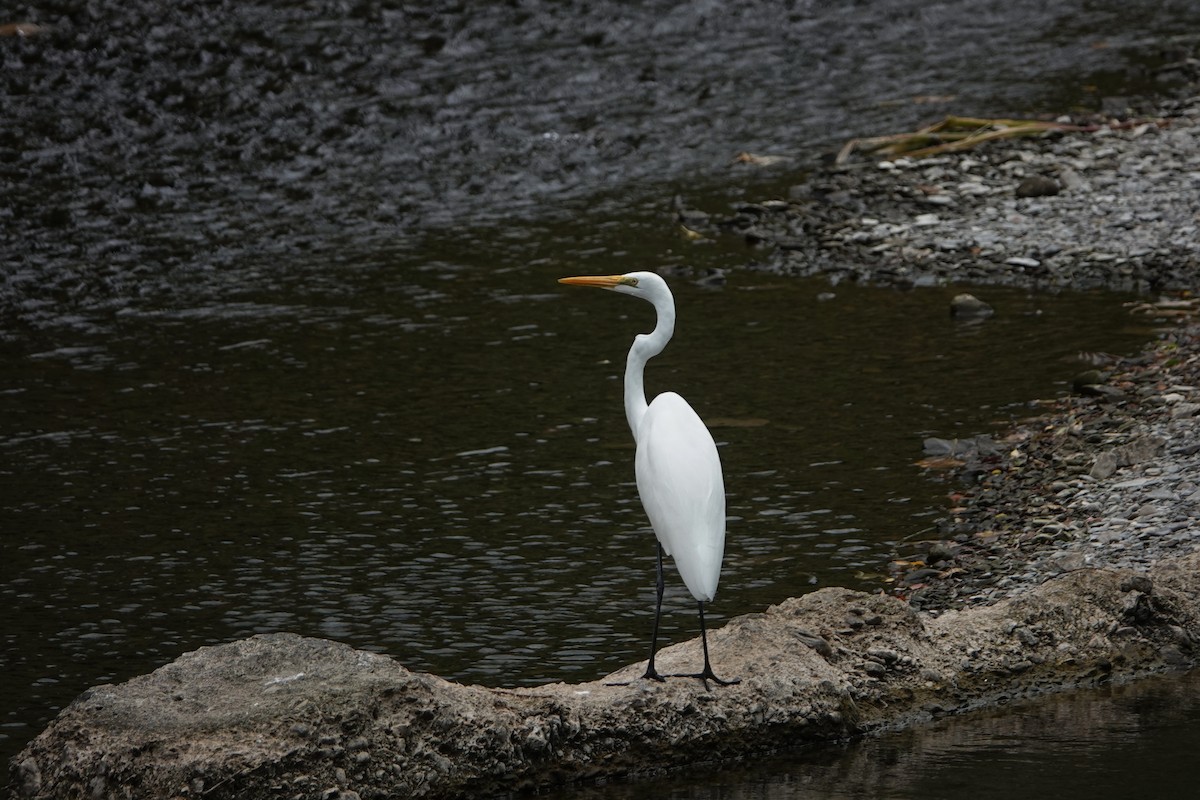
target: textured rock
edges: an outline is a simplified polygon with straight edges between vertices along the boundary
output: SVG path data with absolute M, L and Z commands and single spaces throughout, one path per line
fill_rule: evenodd
M 317 639 L 274 633 L 192 652 L 144 677 L 91 689 L 73 703 L 11 763 L 11 777 L 18 796 L 180 798 L 475 797 L 704 761 L 735 758 L 788 745 L 839 738 L 988 705 L 1005 699 L 1189 666 L 1200 627 L 1200 554 L 1161 563 L 1146 573 L 1079 569 L 1005 602 L 931 616 L 889 597 L 828 588 L 737 619 L 710 635 L 716 670 L 743 679 L 738 685 L 707 690 L 698 680 L 675 678 L 660 684 L 637 679 L 643 666 L 633 664 L 599 682 L 516 689 L 492 689 L 456 684 L 408 670 L 388 657 Z M 692 668 L 699 646 L 696 640 L 662 650 L 659 668 L 665 672 Z

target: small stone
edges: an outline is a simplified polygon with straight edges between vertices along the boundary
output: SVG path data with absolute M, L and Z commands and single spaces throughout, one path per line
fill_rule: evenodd
M 1122 620 L 1128 625 L 1146 624 L 1156 616 L 1148 595 L 1134 589 L 1127 594 L 1122 611 Z
M 1182 419 L 1194 417 L 1200 414 L 1200 404 L 1189 402 L 1179 402 L 1171 408 L 1171 417 L 1174 419 Z
M 1040 175 L 1032 175 L 1025 178 L 1017 187 L 1015 192 L 1018 197 L 1032 197 L 1053 196 L 1060 193 L 1061 187 L 1054 179 Z
M 951 316 L 960 319 L 982 319 L 994 315 L 994 310 L 991 306 L 968 293 L 963 293 L 954 297 L 951 303 Z
M 1124 578 L 1120 583 L 1119 587 L 1122 592 L 1137 591 L 1147 595 L 1152 594 L 1152 581 L 1148 577 L 1141 575 L 1131 575 Z
M 828 658 L 833 655 L 833 649 L 829 642 L 824 638 L 805 629 L 799 629 L 795 630 L 796 637 L 802 642 L 822 656 Z
M 1120 482 L 1114 485 L 1113 489 L 1117 490 L 1136 489 L 1152 484 L 1157 483 L 1156 479 L 1152 477 L 1141 477 Z
M 1112 451 L 1106 451 L 1097 456 L 1090 472 L 1091 477 L 1103 480 L 1114 474 L 1118 466 L 1118 459 Z
M 1016 636 L 1024 645 L 1032 647 L 1039 645 L 1039 639 L 1036 633 L 1025 627 L 1018 627 L 1015 632 Z
M 867 660 L 862 665 L 862 671 L 872 677 L 883 677 L 886 673 L 886 667 L 882 664 L 875 661 Z
M 957 549 L 944 542 L 936 542 L 930 547 L 926 557 L 926 562 L 930 564 L 936 564 L 948 561 L 953 561 Z
M 1091 369 L 1078 374 L 1072 380 L 1072 387 L 1074 391 L 1081 393 L 1086 393 L 1090 389 L 1105 382 L 1105 373 L 1097 369 Z
M 929 682 L 936 683 L 942 683 L 945 679 L 939 671 L 926 667 L 921 670 L 920 674 L 921 678 Z
M 900 656 L 893 650 L 885 648 L 870 648 L 867 652 L 868 656 L 882 663 L 889 664 L 897 662 Z

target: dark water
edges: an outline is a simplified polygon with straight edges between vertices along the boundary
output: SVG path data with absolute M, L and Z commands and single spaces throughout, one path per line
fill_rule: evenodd
M 591 679 L 641 656 L 649 622 L 653 547 L 632 481 L 632 449 L 619 398 L 624 352 L 633 334 L 652 325 L 651 306 L 616 294 L 558 287 L 559 267 L 526 268 L 514 275 L 442 265 L 411 280 L 372 275 L 353 295 L 325 305 L 286 295 L 172 311 L 119 314 L 105 334 L 5 345 L 0 415 L 6 472 L 3 604 L 15 612 L 4 632 L 6 722 L 18 740 L 81 689 L 148 670 L 186 650 L 265 631 L 295 630 L 390 653 L 409 666 L 466 681 L 502 684 Z M 1130 350 L 1148 334 L 1127 324 L 1117 297 L 1105 294 L 1040 296 L 1007 289 L 985 292 L 999 314 L 983 326 L 964 327 L 948 318 L 949 288 L 904 293 L 846 287 L 822 301 L 827 285 L 737 274 L 719 292 L 675 281 L 682 316 L 677 338 L 647 373 L 650 390 L 680 389 L 714 425 L 726 470 L 731 536 L 715 616 L 745 613 L 824 584 L 876 589 L 900 538 L 919 537 L 943 510 L 946 488 L 914 468 L 923 436 L 970 436 L 1026 413 L 1027 399 L 1062 392 L 1080 349 Z M 692 636 L 691 598 L 672 580 L 665 631 L 672 637 Z
M 692 770 L 653 781 L 584 788 L 568 795 L 589 800 L 620 800 L 645 797 L 732 800 L 916 800 L 968 797 L 986 800 L 1045 797 L 1127 800 L 1131 798 L 1183 798 L 1195 795 L 1194 777 L 1181 767 L 1194 757 L 1200 720 L 1200 678 L 1193 674 L 1164 676 L 1128 686 L 1066 694 L 938 722 L 927 726 L 813 751 L 796 751 L 742 766 Z
M 808 149 L 954 112 L 1004 114 L 1061 110 L 1142 86 L 1158 51 L 1142 42 L 1174 27 L 1189 4 L 1010 4 L 1001 13 L 964 3 L 752 4 L 526 4 L 398 8 L 386 3 L 26 3 L 3 13 L 48 25 L 33 40 L 0 39 L 0 366 L 0 603 L 11 610 L 0 630 L 0 756 L 9 756 L 83 688 L 140 674 L 188 650 L 262 631 L 292 630 L 391 653 L 411 667 L 489 685 L 589 679 L 643 655 L 653 550 L 632 482 L 632 451 L 620 404 L 619 376 L 630 337 L 651 324 L 649 307 L 627 298 L 557 286 L 560 275 L 671 266 L 682 316 L 677 339 L 647 374 L 650 390 L 680 390 L 713 425 L 724 459 L 732 522 L 716 617 L 743 613 L 824 584 L 875 589 L 898 540 L 922 535 L 942 511 L 946 487 L 913 467 L 923 437 L 985 433 L 1026 412 L 1027 401 L 1065 391 L 1077 351 L 1131 351 L 1150 334 L 1130 325 L 1114 294 L 1032 295 L 1009 289 L 983 292 L 1000 313 L 983 326 L 955 326 L 946 314 L 951 287 L 907 293 L 809 284 L 735 272 L 720 290 L 694 286 L 686 271 L 741 267 L 757 255 L 734 242 L 695 246 L 678 238 L 670 206 L 676 192 L 708 209 L 782 190 L 805 168 Z M 739 150 L 793 154 L 795 163 L 764 175 L 729 165 Z M 672 582 L 666 634 L 692 636 L 691 600 Z M 913 96 L 954 94 L 945 106 L 913 103 Z

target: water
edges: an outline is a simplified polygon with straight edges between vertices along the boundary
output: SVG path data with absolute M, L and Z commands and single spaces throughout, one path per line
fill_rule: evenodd
M 649 369 L 648 388 L 680 390 L 713 426 L 726 468 L 731 538 L 714 621 L 826 584 L 877 590 L 896 541 L 922 535 L 942 511 L 946 485 L 914 468 L 922 437 L 983 434 L 1028 411 L 1028 401 L 1065 391 L 1078 350 L 1131 351 L 1149 335 L 1126 319 L 1116 294 L 1032 295 L 1005 288 L 982 292 L 1000 313 L 983 326 L 963 327 L 947 317 L 951 287 L 904 293 L 806 283 L 736 272 L 717 290 L 688 279 L 756 259 L 738 240 L 697 246 L 680 239 L 671 210 L 674 194 L 706 210 L 780 193 L 842 138 L 910 127 L 947 112 L 1007 115 L 1097 106 L 1101 93 L 1140 91 L 1158 54 L 1140 42 L 1174 30 L 1190 4 L 1011 4 L 1003 11 L 899 1 L 837 6 L 743 4 L 734 12 L 709 4 L 522 4 L 466 14 L 447 4 L 395 12 L 388 4 L 236 3 L 190 5 L 25 3 L 8 13 L 49 25 L 44 37 L 0 40 L 0 225 L 0 481 L 0 602 L 11 610 L 0 634 L 0 756 L 10 756 L 83 688 L 144 673 L 187 650 L 264 631 L 294 630 L 392 654 L 412 668 L 491 685 L 590 679 L 644 655 L 654 553 L 632 482 L 632 450 L 620 405 L 619 375 L 630 337 L 651 324 L 649 307 L 627 298 L 557 286 L 560 275 L 669 267 L 682 314 L 676 342 Z M 690 598 L 671 580 L 664 635 L 693 636 Z M 729 164 L 739 150 L 789 154 L 788 167 L 754 173 Z
M 632 480 L 632 447 L 619 396 L 624 354 L 632 335 L 653 325 L 650 305 L 611 293 L 559 287 L 557 267 L 494 272 L 441 267 L 405 279 L 364 270 L 362 287 L 322 306 L 287 295 L 171 311 L 119 314 L 104 334 L 78 334 L 53 349 L 32 341 L 0 347 L 6 378 L 0 409 L 6 470 L 3 604 L 15 611 L 3 643 L 9 678 L 3 691 L 13 738 L 22 738 L 87 685 L 131 677 L 198 646 L 267 631 L 294 630 L 392 654 L 412 668 L 491 685 L 591 679 L 643 656 L 652 605 L 653 546 Z M 974 436 L 1029 412 L 1026 400 L 1064 391 L 1081 349 L 1131 350 L 1148 332 L 1128 324 L 1116 296 L 1102 293 L 1044 296 L 1004 288 L 985 292 L 999 314 L 983 326 L 962 326 L 948 317 L 951 288 L 908 292 L 840 286 L 830 300 L 824 284 L 735 273 L 720 291 L 675 280 L 681 317 L 676 339 L 647 372 L 649 390 L 679 389 L 712 422 L 725 465 L 731 536 L 714 619 L 751 611 L 825 584 L 884 589 L 881 573 L 901 539 L 920 536 L 944 510 L 945 486 L 915 468 L 923 436 Z M 677 639 L 693 635 L 692 600 L 672 574 L 664 633 Z
M 840 746 L 786 753 L 745 765 L 670 774 L 655 781 L 623 782 L 562 793 L 578 800 L 622 800 L 635 797 L 702 798 L 709 800 L 925 800 L 929 798 L 972 797 L 984 800 L 1019 797 L 1083 797 L 1104 800 L 1144 797 L 1188 797 L 1194 794 L 1194 779 L 1179 768 L 1194 755 L 1200 724 L 1200 678 L 1194 675 L 1169 675 L 1126 686 L 1071 693 L 941 721 L 916 729 L 873 737 Z

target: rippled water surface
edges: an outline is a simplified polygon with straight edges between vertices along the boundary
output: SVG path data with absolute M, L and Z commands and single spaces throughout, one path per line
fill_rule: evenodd
M 9 756 L 82 689 L 145 672 L 194 647 L 280 629 L 339 639 L 459 680 L 506 684 L 593 678 L 643 655 L 649 622 L 654 547 L 632 484 L 632 448 L 620 404 L 620 373 L 631 336 L 652 324 L 650 308 L 629 298 L 557 286 L 560 275 L 668 267 L 682 314 L 676 342 L 649 369 L 648 388 L 680 390 L 712 425 L 725 463 L 731 525 L 715 618 L 743 613 L 824 584 L 875 589 L 898 540 L 922 536 L 942 510 L 946 486 L 915 469 L 922 437 L 983 434 L 1026 412 L 1028 401 L 1065 391 L 1078 350 L 1132 351 L 1149 333 L 1130 325 L 1114 294 L 1032 295 L 1009 289 L 982 292 L 999 314 L 982 326 L 955 325 L 946 312 L 954 287 L 902 292 L 779 280 L 744 271 L 706 287 L 692 279 L 756 260 L 740 241 L 693 244 L 678 237 L 672 198 L 718 212 L 740 199 L 782 195 L 814 158 L 848 137 L 912 126 L 945 113 L 1056 113 L 1149 83 L 1155 37 L 1174 31 L 1190 4 L 1010 3 L 1003 10 L 899 1 L 835 5 L 675 3 L 517 3 L 470 10 L 446 4 L 220 2 L 203 4 L 29 2 L 3 13 L 45 25 L 38 37 L 0 39 L 0 482 L 0 603 L 10 610 L 0 631 L 0 755 Z M 665 635 L 694 635 L 690 598 L 671 580 Z M 757 173 L 729 163 L 740 150 L 790 155 L 784 167 Z
M 593 678 L 643 655 L 649 620 L 654 547 L 632 481 L 632 448 L 621 405 L 620 377 L 628 341 L 653 323 L 651 306 L 624 296 L 558 286 L 563 264 L 500 272 L 442 264 L 425 269 L 384 265 L 359 273 L 361 288 L 327 304 L 280 293 L 270 299 L 116 316 L 106 332 L 3 345 L 6 382 L 0 403 L 6 472 L 3 604 L 16 612 L 5 634 L 12 722 L 28 725 L 88 685 L 141 672 L 197 646 L 265 631 L 294 630 L 388 652 L 413 668 L 493 684 Z M 914 468 L 924 435 L 972 436 L 1026 412 L 1025 400 L 1062 391 L 1080 349 L 1130 349 L 1146 332 L 1126 328 L 1118 298 L 1106 294 L 1041 296 L 1004 289 L 986 293 L 1000 313 L 982 326 L 962 326 L 946 313 L 953 288 L 902 292 L 829 286 L 736 273 L 719 291 L 676 280 L 681 319 L 677 338 L 647 373 L 650 390 L 676 389 L 690 397 L 715 430 L 725 464 L 731 530 L 716 617 L 752 611 L 823 584 L 875 589 L 898 540 L 921 535 L 943 509 L 945 487 Z M 693 636 L 692 601 L 675 578 L 668 593 L 667 635 Z

